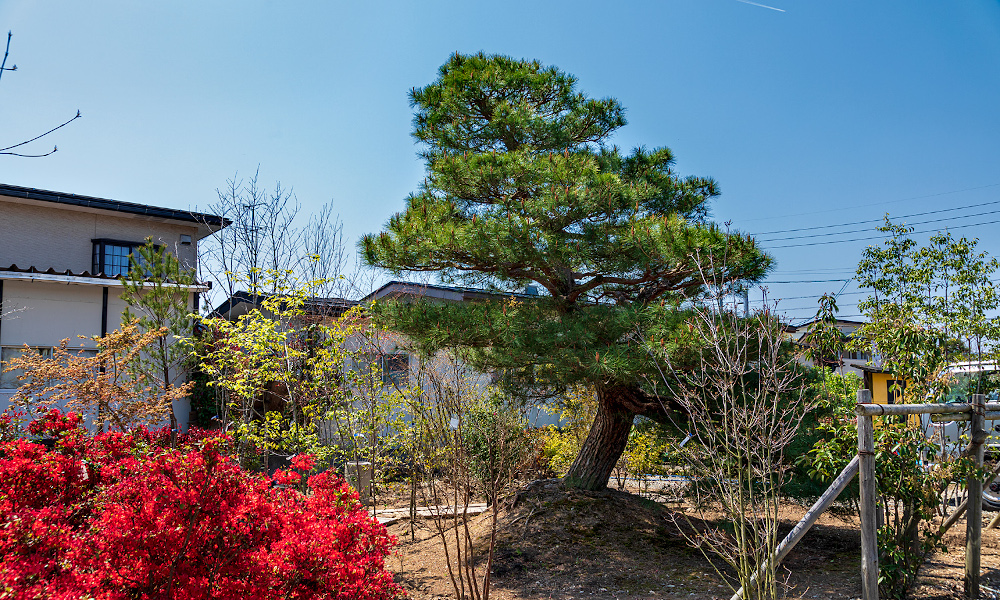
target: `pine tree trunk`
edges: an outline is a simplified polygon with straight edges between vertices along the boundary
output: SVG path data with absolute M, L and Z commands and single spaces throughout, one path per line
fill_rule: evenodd
M 606 488 L 613 469 L 625 449 L 635 414 L 623 406 L 621 400 L 630 393 L 629 388 L 623 386 L 598 390 L 598 405 L 596 417 L 588 435 L 578 455 L 564 479 L 567 487 L 596 491 Z

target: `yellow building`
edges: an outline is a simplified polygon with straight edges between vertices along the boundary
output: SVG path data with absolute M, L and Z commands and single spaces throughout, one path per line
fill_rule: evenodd
M 863 389 L 871 390 L 873 404 L 901 404 L 906 402 L 905 392 L 906 382 L 890 373 L 879 368 L 864 365 L 859 367 L 863 374 Z M 910 425 L 919 426 L 920 420 L 919 416 L 914 415 L 909 418 Z M 899 417 L 901 423 L 903 418 Z

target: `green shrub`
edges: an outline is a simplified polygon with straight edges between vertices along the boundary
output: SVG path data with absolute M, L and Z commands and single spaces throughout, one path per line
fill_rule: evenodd
M 493 504 L 503 492 L 515 479 L 519 470 L 525 463 L 533 448 L 527 422 L 522 411 L 499 394 L 494 394 L 471 403 L 464 415 L 461 433 L 469 468 L 473 476 L 481 484 L 489 503 Z

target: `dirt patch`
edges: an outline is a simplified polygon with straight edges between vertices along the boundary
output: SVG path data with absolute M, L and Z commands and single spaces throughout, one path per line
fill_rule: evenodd
M 500 514 L 491 597 L 500 599 L 661 598 L 695 600 L 728 599 L 733 593 L 715 567 L 726 574 L 724 565 L 713 565 L 685 540 L 678 528 L 683 527 L 682 504 L 665 504 L 616 490 L 593 492 L 565 489 L 558 481 L 536 482 L 528 493 L 522 493 L 513 508 Z M 860 594 L 860 537 L 856 518 L 825 514 L 787 558 L 782 569 L 789 598 L 858 598 Z M 389 530 L 400 539 L 398 554 L 389 564 L 413 599 L 455 598 L 441 541 L 432 521 L 419 521 L 411 539 L 409 522 L 395 523 Z M 962 597 L 964 565 L 964 522 L 959 522 L 945 538 L 950 551 L 930 556 L 910 597 L 940 600 L 956 600 Z M 984 533 L 982 558 L 984 586 L 1000 589 L 1000 534 L 995 530 Z M 790 502 L 783 508 L 781 536 L 789 531 L 808 508 Z M 489 532 L 489 513 L 469 519 L 470 533 L 481 542 Z M 477 568 L 485 568 L 481 556 Z M 993 514 L 984 514 L 984 524 Z M 987 588 L 984 598 L 993 597 Z M 453 540 L 453 529 L 446 534 Z

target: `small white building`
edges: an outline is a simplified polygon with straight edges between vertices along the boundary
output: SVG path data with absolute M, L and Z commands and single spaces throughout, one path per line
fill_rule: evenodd
M 495 383 L 495 374 L 477 372 L 443 352 L 429 359 L 422 360 L 410 350 L 410 340 L 398 333 L 383 332 L 365 339 L 365 343 L 372 346 L 370 359 L 378 364 L 384 383 L 401 386 L 420 385 L 433 398 L 436 385 L 446 384 L 458 387 L 484 388 Z M 302 318 L 305 322 L 339 318 L 352 307 L 359 304 L 363 306 L 379 300 L 392 299 L 407 302 L 441 302 L 456 303 L 481 301 L 503 297 L 534 298 L 538 293 L 500 293 L 482 289 L 400 281 L 389 281 L 357 302 L 339 298 L 308 298 L 302 307 L 304 312 Z M 263 295 L 255 295 L 240 291 L 214 309 L 213 313 L 233 321 L 253 309 L 262 309 Z M 537 427 L 559 423 L 559 416 L 551 414 L 541 406 L 528 406 L 526 413 L 527 421 Z M 357 346 L 361 340 L 348 340 L 348 344 Z M 345 365 L 346 369 L 357 365 Z
M 869 365 L 872 361 L 872 354 L 868 352 L 863 352 L 844 350 L 836 357 L 830 357 L 825 366 L 832 367 L 836 372 L 851 373 L 864 378 L 864 367 Z M 789 340 L 804 349 L 809 346 L 809 332 L 815 321 L 810 321 L 797 326 L 786 326 L 785 332 Z M 844 341 L 848 341 L 859 327 L 866 322 L 843 319 L 836 319 L 835 326 L 841 334 Z M 800 361 L 811 366 L 817 366 L 814 361 L 803 357 Z
M 70 347 L 94 353 L 92 336 L 99 336 L 119 328 L 125 303 L 121 298 L 122 286 L 118 278 L 128 272 L 130 252 L 149 238 L 174 254 L 185 268 L 197 269 L 198 241 L 228 225 L 228 221 L 217 216 L 106 199 L 0 184 L 0 370 L 26 346 L 46 356 L 66 338 Z M 6 408 L 17 387 L 17 377 L 15 373 L 0 373 L 0 410 Z M 208 287 L 200 283 L 189 290 L 189 306 L 193 313 L 198 309 L 199 293 Z M 189 408 L 184 402 L 175 408 L 179 420 L 185 425 Z

